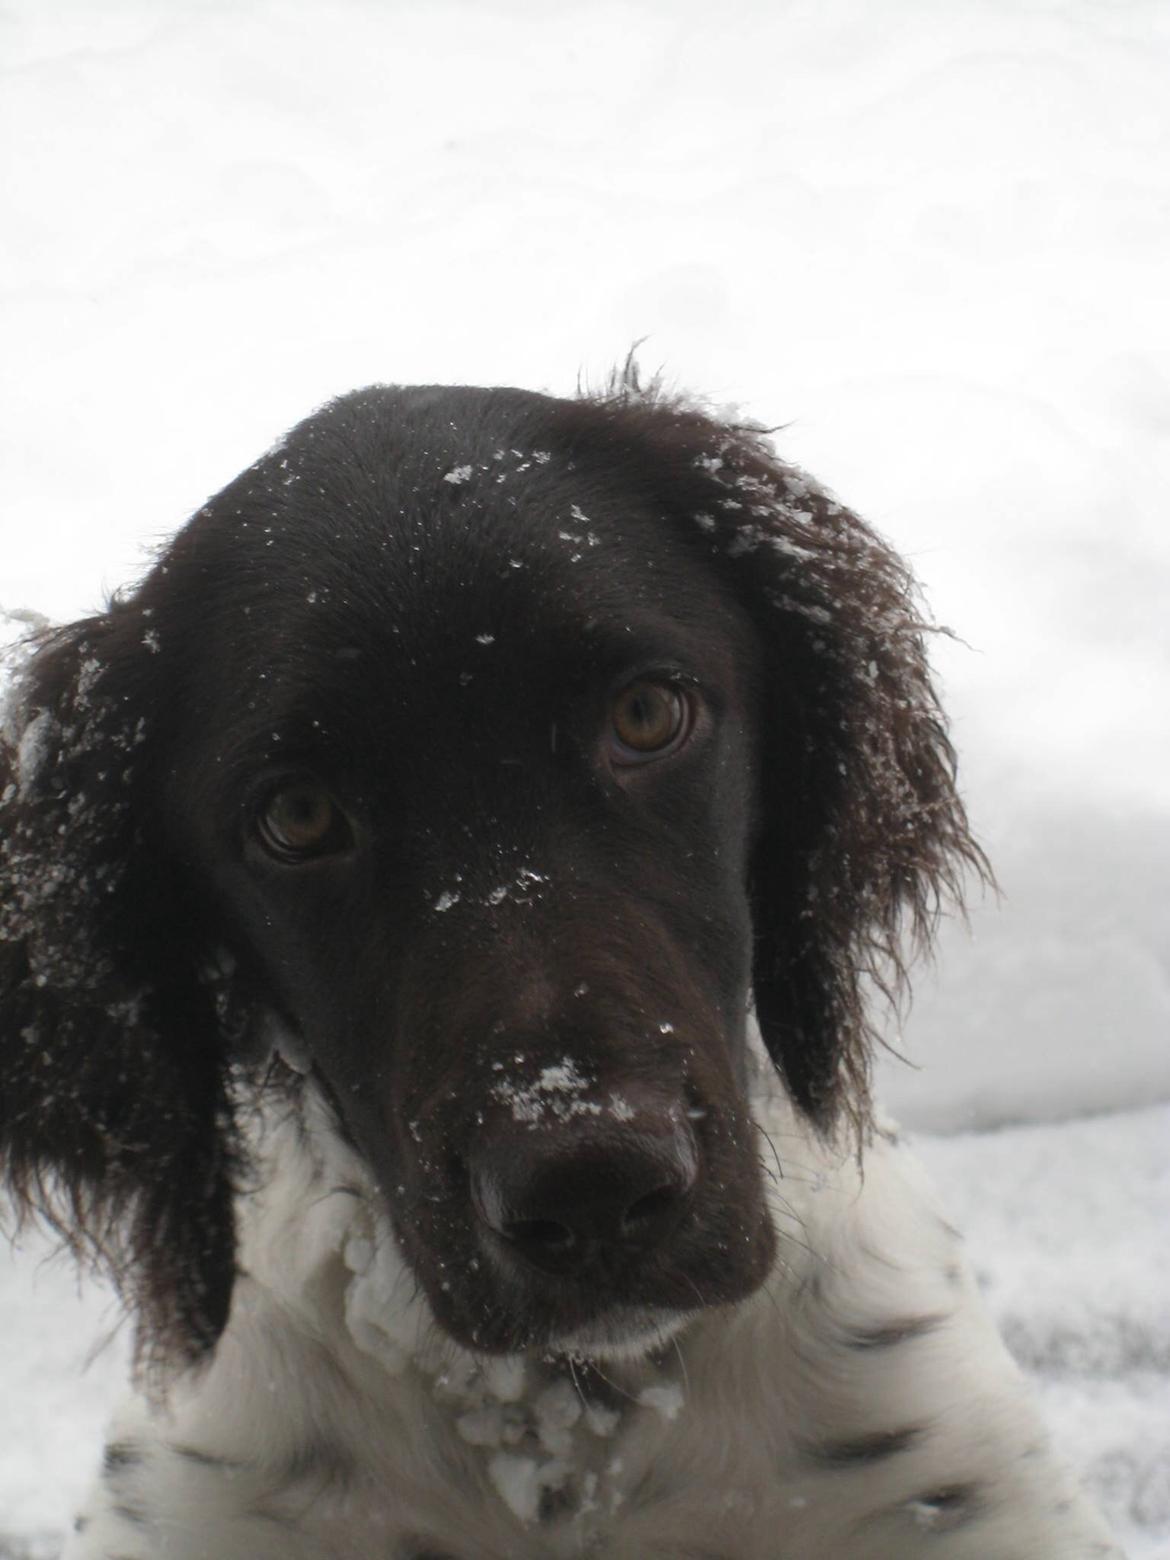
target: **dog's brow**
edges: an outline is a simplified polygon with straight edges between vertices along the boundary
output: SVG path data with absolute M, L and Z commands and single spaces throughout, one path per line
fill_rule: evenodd
M 594 620 L 589 632 L 589 640 L 596 660 L 604 675 L 615 678 L 623 673 L 653 672 L 674 673 L 706 685 L 708 681 L 717 687 L 734 677 L 737 648 L 730 632 L 716 620 L 699 627 L 665 617 Z

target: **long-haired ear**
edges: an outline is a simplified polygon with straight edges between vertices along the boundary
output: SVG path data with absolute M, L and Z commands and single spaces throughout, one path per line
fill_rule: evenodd
M 694 518 L 729 561 L 739 593 L 749 599 L 769 655 L 768 717 L 762 754 L 762 824 L 751 879 L 756 934 L 753 979 L 757 1015 L 766 1045 L 800 1107 L 826 1127 L 844 1111 L 862 1129 L 868 1117 L 873 1027 L 866 986 L 894 1000 L 904 992 L 908 953 L 928 947 L 943 903 L 961 904 L 966 872 L 991 881 L 987 860 L 972 836 L 956 784 L 955 757 L 929 668 L 925 642 L 932 628 L 920 610 L 918 588 L 906 564 L 872 529 L 798 470 L 779 461 L 761 432 L 726 427 L 701 465 L 711 502 Z
M 234 1271 L 231 1116 L 212 994 L 200 980 L 192 940 L 188 897 L 164 853 L 154 848 L 143 820 L 159 785 L 154 759 L 160 710 L 149 628 L 134 603 L 116 603 L 109 612 L 44 637 L 16 688 L 0 744 L 0 1159 L 17 1211 L 44 1215 L 77 1251 L 105 1265 L 140 1318 L 139 1359 L 192 1359 L 213 1344 L 225 1324 Z
M 875 1033 L 865 997 L 871 985 L 895 999 L 904 989 L 908 950 L 928 945 L 943 902 L 961 903 L 965 873 L 992 880 L 985 856 L 972 838 L 955 780 L 955 761 L 926 656 L 927 623 L 908 566 L 874 531 L 797 469 L 779 460 L 762 430 L 723 423 L 654 384 L 643 385 L 632 356 L 591 405 L 613 460 L 646 473 L 648 494 L 665 503 L 752 614 L 767 662 L 761 752 L 760 830 L 752 861 L 750 886 L 755 932 L 752 987 L 765 1045 L 798 1105 L 826 1130 L 844 1113 L 863 1131 L 868 1120 L 870 1065 Z

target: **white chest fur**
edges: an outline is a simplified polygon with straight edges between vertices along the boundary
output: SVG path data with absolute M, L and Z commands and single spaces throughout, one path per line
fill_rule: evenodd
M 536 1359 L 476 1360 L 440 1337 L 387 1228 L 359 1196 L 330 1190 L 361 1179 L 334 1138 L 317 1158 L 291 1127 L 272 1131 L 266 1184 L 245 1209 L 243 1264 L 230 1326 L 209 1369 L 176 1384 L 161 1407 L 133 1401 L 114 1427 L 104 1476 L 68 1560 L 550 1560 L 570 1556 L 678 1560 L 1036 1560 L 1117 1553 L 1050 1455 L 1020 1379 L 980 1306 L 954 1233 L 942 1219 L 918 1163 L 890 1137 L 877 1137 L 860 1170 L 854 1157 L 817 1142 L 778 1093 L 760 1093 L 757 1113 L 777 1152 L 771 1200 L 781 1245 L 771 1280 L 748 1304 L 706 1312 L 653 1357 L 583 1368 Z

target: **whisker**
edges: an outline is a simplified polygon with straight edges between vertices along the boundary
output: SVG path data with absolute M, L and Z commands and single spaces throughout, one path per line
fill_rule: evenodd
M 588 1368 L 616 1394 L 631 1403 L 637 1404 L 637 1398 L 605 1374 L 596 1360 L 588 1360 Z
M 576 1364 L 572 1356 L 567 1356 L 567 1363 L 571 1381 L 580 1402 L 583 1410 L 587 1411 L 589 1406 L 583 1389 L 577 1375 Z
M 683 1383 L 684 1397 L 690 1398 L 690 1390 L 689 1375 L 686 1364 L 677 1336 L 672 1339 L 673 1347 L 679 1362 Z
M 785 1177 L 779 1154 L 772 1136 L 762 1124 L 753 1119 L 752 1124 L 763 1137 L 771 1150 L 775 1165 L 776 1173 L 775 1178 L 778 1182 L 783 1181 Z

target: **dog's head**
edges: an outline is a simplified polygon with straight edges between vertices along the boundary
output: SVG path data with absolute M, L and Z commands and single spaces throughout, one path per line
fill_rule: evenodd
M 25 674 L 7 749 L 0 846 L 0 1123 L 13 1189 L 109 1255 L 161 1347 L 190 1355 L 214 1342 L 225 1322 L 234 1275 L 232 1197 L 245 1165 L 235 1124 L 248 1079 L 321 1092 L 379 1188 L 403 1249 L 441 1323 L 459 1342 L 491 1352 L 533 1345 L 595 1353 L 658 1336 L 695 1307 L 743 1298 L 765 1278 L 774 1252 L 744 1081 L 749 1008 L 795 1103 L 825 1132 L 844 1115 L 865 1125 L 869 1042 L 859 983 L 897 967 L 900 920 L 925 929 L 938 895 L 978 853 L 968 837 L 907 570 L 865 525 L 776 458 L 761 436 L 629 385 L 573 403 L 510 390 L 377 388 L 350 395 L 313 416 L 197 513 L 135 593 L 45 641 Z

